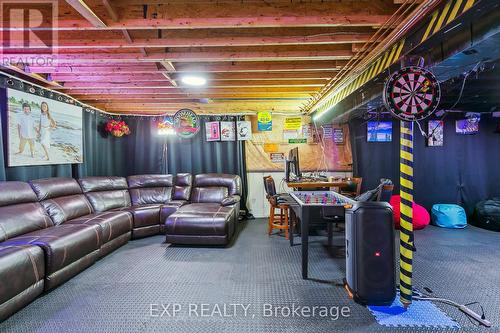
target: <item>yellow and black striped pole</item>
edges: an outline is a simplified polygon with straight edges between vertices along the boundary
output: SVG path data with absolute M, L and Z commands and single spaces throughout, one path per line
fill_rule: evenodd
M 413 211 L 412 207 L 413 197 L 413 123 L 406 121 L 400 121 L 400 195 L 401 199 L 400 208 L 400 298 L 401 302 L 405 308 L 411 304 L 412 300 L 412 263 L 414 246 L 413 241 Z

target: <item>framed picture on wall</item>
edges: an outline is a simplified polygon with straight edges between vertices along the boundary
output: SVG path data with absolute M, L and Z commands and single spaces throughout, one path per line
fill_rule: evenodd
M 206 122 L 205 124 L 205 128 L 206 140 L 209 142 L 215 141 L 219 141 L 220 139 L 220 125 L 218 121 L 212 121 L 210 122 Z
M 444 142 L 444 122 L 441 120 L 432 120 L 428 121 L 428 132 L 427 144 L 429 147 L 438 146 L 443 146 Z
M 221 141 L 235 141 L 236 139 L 236 123 L 233 121 L 221 121 L 220 124 L 220 135 Z
M 252 131 L 251 122 L 249 121 L 238 121 L 236 122 L 237 132 L 237 139 L 240 140 L 251 140 L 252 138 Z
M 82 107 L 14 89 L 7 89 L 8 109 L 8 163 L 9 167 L 23 166 L 83 163 L 83 111 Z

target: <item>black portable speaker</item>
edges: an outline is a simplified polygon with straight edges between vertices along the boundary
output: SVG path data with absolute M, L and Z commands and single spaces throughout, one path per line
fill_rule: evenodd
M 393 303 L 396 293 L 395 242 L 394 238 L 393 215 L 392 207 L 387 202 L 358 202 L 351 209 L 347 209 L 345 213 L 346 247 L 346 285 L 356 302 L 366 305 L 387 305 Z

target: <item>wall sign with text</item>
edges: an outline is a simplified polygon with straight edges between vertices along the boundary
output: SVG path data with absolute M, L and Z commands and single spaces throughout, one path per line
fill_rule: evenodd
M 344 138 L 344 132 L 342 128 L 334 128 L 333 131 L 333 140 L 335 144 L 339 144 L 340 145 L 345 143 Z
M 272 131 L 272 116 L 270 112 L 258 112 L 257 116 L 258 126 L 258 130 L 261 131 Z
M 181 109 L 175 113 L 173 117 L 174 127 L 178 136 L 182 138 L 191 138 L 199 132 L 200 128 L 200 120 L 196 113 L 189 109 Z
M 285 154 L 283 153 L 270 153 L 270 159 L 272 163 L 284 163 L 285 159 Z

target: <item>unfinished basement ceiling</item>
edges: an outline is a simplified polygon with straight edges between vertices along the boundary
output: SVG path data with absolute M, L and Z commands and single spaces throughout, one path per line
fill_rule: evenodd
M 66 93 L 83 102 L 109 112 L 155 114 L 172 113 L 182 108 L 190 108 L 200 113 L 243 113 L 263 111 L 273 111 L 293 114 L 305 111 L 304 106 L 352 60 L 366 55 L 366 47 L 370 49 L 377 46 L 375 35 L 394 29 L 396 24 L 387 24 L 393 14 L 410 17 L 420 1 L 382 0 L 352 1 L 320 1 L 262 0 L 220 1 L 84 0 L 59 1 L 58 16 L 58 62 L 56 66 L 27 66 L 21 63 L 16 64 L 16 69 L 36 78 L 42 78 L 45 86 Z M 195 75 L 207 78 L 207 84 L 202 87 L 192 87 L 184 85 L 181 78 L 186 75 Z M 36 52 L 22 48 L 5 51 L 13 56 Z M 358 53 L 364 46 L 365 52 Z

